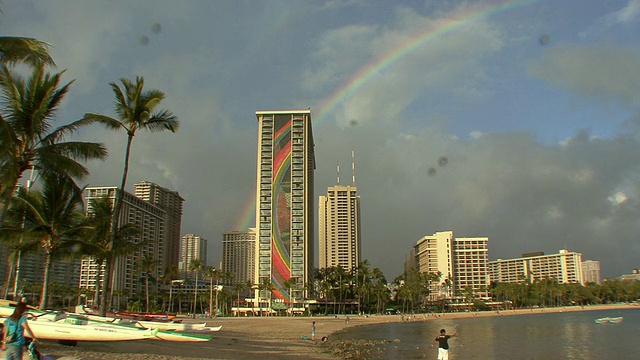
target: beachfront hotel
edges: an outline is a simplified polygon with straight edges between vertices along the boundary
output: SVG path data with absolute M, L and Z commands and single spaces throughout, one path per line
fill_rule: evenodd
M 253 283 L 255 274 L 256 233 L 256 228 L 251 228 L 244 232 L 240 231 L 231 231 L 223 233 L 222 248 L 222 272 L 232 274 L 231 284 L 247 284 L 247 282 Z
M 195 273 L 189 270 L 190 265 L 193 260 L 199 260 L 203 265 L 207 265 L 207 240 L 195 234 L 186 234 L 181 239 L 179 268 L 183 278 L 195 278 Z
M 463 238 L 455 238 L 452 231 L 442 231 L 421 238 L 414 246 L 410 254 L 412 258 L 405 262 L 406 266 L 415 266 L 420 273 L 431 273 L 440 274 L 440 280 L 431 284 L 429 291 L 429 300 L 434 301 L 444 299 L 454 299 L 456 294 L 463 294 L 468 288 L 472 288 L 475 297 L 487 297 L 489 288 L 488 263 L 488 251 L 487 244 L 489 239 L 485 237 Z
M 154 269 L 150 272 L 149 276 L 158 279 L 162 276 L 169 258 L 178 258 L 174 255 L 168 256 L 168 250 L 177 248 L 167 244 L 175 239 L 167 236 L 168 228 L 167 224 L 169 216 L 181 216 L 181 201 L 180 205 L 180 211 L 172 211 L 168 212 L 161 202 L 152 203 L 126 192 L 122 192 L 122 208 L 118 220 L 118 227 L 128 224 L 135 224 L 140 230 L 140 234 L 135 237 L 133 241 L 145 244 L 128 256 L 118 257 L 115 262 L 115 269 L 112 292 L 127 292 L 131 294 L 144 291 L 143 284 L 139 279 L 137 264 L 143 257 L 148 256 L 156 262 Z M 94 290 L 98 280 L 104 286 L 104 266 L 99 269 L 97 264 L 91 257 L 86 257 L 81 260 L 79 287 Z M 85 202 L 87 211 L 91 213 L 93 201 L 105 196 L 109 198 L 113 205 L 118 187 L 112 186 L 110 187 L 89 187 L 85 189 Z M 170 220 L 180 223 L 181 219 Z
M 590 260 L 586 260 L 582 262 L 582 266 L 583 278 L 585 284 L 592 283 L 598 284 L 598 285 L 602 284 L 602 279 L 600 261 Z
M 258 130 L 256 202 L 256 226 L 257 234 L 255 266 L 256 270 L 254 284 L 272 284 L 272 296 L 286 302 L 307 297 L 307 284 L 312 281 L 314 266 L 314 183 L 315 158 L 311 118 L 311 110 L 298 110 L 257 111 Z M 256 290 L 256 296 L 260 297 L 261 291 Z
M 339 177 L 338 184 L 328 188 L 327 194 L 319 197 L 319 269 L 341 266 L 347 273 L 358 267 L 361 260 L 360 204 L 360 198 L 357 194 L 357 187 L 348 185 L 339 185 Z
M 164 250 L 166 255 L 164 261 L 161 265 L 163 270 L 170 266 L 177 266 L 180 260 L 181 232 L 181 226 L 184 200 L 177 191 L 173 191 L 148 181 L 142 181 L 134 184 L 135 196 L 143 200 L 158 206 L 166 211 L 166 215 L 164 237 Z
M 541 280 L 545 278 L 554 278 L 559 283 L 574 283 L 585 284 L 583 276 L 582 263 L 582 254 L 563 249 L 555 254 L 546 255 L 542 252 L 538 252 L 523 254 L 521 258 L 507 259 L 506 260 L 500 259 L 489 262 L 489 272 L 491 282 L 502 283 L 515 283 L 524 281 L 526 279 L 532 283 L 536 280 Z

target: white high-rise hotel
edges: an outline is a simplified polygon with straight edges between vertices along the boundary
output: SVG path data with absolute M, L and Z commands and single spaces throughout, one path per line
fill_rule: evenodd
M 180 271 L 183 276 L 188 277 L 195 276 L 194 272 L 189 271 L 190 264 L 194 260 L 200 260 L 204 266 L 207 262 L 207 240 L 193 234 L 187 234 L 182 237 L 180 253 Z
M 319 196 L 319 269 L 339 266 L 348 271 L 355 269 L 361 260 L 360 206 L 360 198 L 357 194 L 357 188 L 353 186 L 338 185 L 328 188 L 327 196 Z
M 308 289 L 307 284 L 312 281 L 314 265 L 314 181 L 315 160 L 311 118 L 311 111 L 307 110 L 257 111 L 258 128 L 256 226 L 257 231 L 256 250 L 256 272 L 254 283 L 261 284 L 268 280 L 273 286 L 272 297 L 288 302 L 292 299 L 301 299 L 306 297 Z
M 422 238 L 414 245 L 415 261 L 418 271 L 422 273 L 432 273 L 440 275 L 440 281 L 430 284 L 430 300 L 436 300 L 444 298 L 451 298 L 458 294 L 464 293 L 467 288 L 472 288 L 476 297 L 487 297 L 489 288 L 488 259 L 487 237 L 464 238 L 454 238 L 453 231 L 442 231 Z
M 245 284 L 249 282 L 253 283 L 255 274 L 256 229 L 252 228 L 245 232 L 237 231 L 231 231 L 223 233 L 222 250 L 222 268 L 223 272 L 232 274 L 232 284 Z

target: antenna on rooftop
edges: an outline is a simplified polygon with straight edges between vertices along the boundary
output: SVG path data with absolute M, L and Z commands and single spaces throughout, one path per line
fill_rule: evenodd
M 354 186 L 354 188 L 356 184 L 355 173 L 355 152 L 352 145 L 352 154 L 351 152 L 352 158 L 352 186 Z
M 337 161 L 337 185 L 341 184 L 340 183 L 340 173 L 339 158 Z

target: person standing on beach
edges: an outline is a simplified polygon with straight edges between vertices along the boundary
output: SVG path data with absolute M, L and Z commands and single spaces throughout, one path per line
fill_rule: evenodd
M 315 336 L 316 328 L 315 321 L 312 322 L 311 331 L 311 339 L 314 340 L 315 340 Z
M 435 343 L 438 343 L 438 360 L 448 360 L 448 354 L 449 348 L 448 339 L 456 336 L 455 333 L 450 335 L 446 334 L 446 330 L 441 328 L 439 336 L 435 338 L 434 343 L 430 347 L 434 347 Z
M 27 322 L 25 312 L 27 308 L 26 303 L 20 302 L 16 306 L 12 315 L 5 320 L 4 325 L 2 343 L 2 350 L 5 350 L 5 360 L 23 360 L 23 353 L 26 342 L 24 335 L 25 331 L 35 343 L 36 339 Z

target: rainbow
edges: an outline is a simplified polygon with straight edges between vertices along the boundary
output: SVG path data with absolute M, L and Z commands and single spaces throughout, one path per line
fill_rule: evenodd
M 320 103 L 317 115 L 313 116 L 313 121 L 316 125 L 324 121 L 336 108 L 360 89 L 378 73 L 390 67 L 404 57 L 410 54 L 432 40 L 480 19 L 504 12 L 511 9 L 523 7 L 542 0 L 511 0 L 507 1 L 500 1 L 482 6 L 476 6 L 457 11 L 445 21 L 440 22 L 438 26 L 423 29 L 402 43 L 379 56 L 359 69 L 345 82 L 325 99 Z M 244 231 L 249 227 L 255 226 L 255 202 L 256 198 L 255 192 L 248 199 L 235 226 L 235 230 Z
M 512 9 L 522 7 L 541 0 L 512 0 L 508 1 L 500 1 L 496 3 L 466 8 L 453 13 L 452 16 L 439 23 L 436 27 L 431 26 L 410 37 L 404 42 L 389 50 L 362 67 L 320 104 L 318 114 L 314 118 L 314 123 L 320 123 L 341 104 L 355 93 L 378 73 L 391 67 L 394 63 L 418 49 L 439 36 L 444 35 L 480 19 Z

